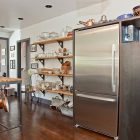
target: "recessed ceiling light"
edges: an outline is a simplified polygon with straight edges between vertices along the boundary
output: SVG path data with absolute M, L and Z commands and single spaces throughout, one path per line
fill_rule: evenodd
M 0 28 L 5 28 L 5 26 L 0 26 Z
M 47 5 L 44 7 L 48 8 L 52 8 L 52 5 Z
M 23 20 L 23 18 L 18 18 L 18 20 Z

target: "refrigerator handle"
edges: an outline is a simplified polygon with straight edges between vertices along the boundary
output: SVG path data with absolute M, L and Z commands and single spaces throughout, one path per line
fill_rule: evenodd
M 85 98 L 97 100 L 111 102 L 115 102 L 116 100 L 111 98 L 101 97 L 88 95 L 82 94 L 76 94 L 76 96 Z
M 112 92 L 115 92 L 116 90 L 115 77 L 115 58 L 116 48 L 115 44 L 112 44 L 112 74 L 111 78 L 113 79 L 111 79 L 112 83 L 111 81 L 112 87 Z

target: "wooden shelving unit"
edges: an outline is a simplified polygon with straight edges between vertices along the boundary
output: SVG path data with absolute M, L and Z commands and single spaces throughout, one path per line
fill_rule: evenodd
M 73 58 L 73 55 L 69 55 L 67 56 L 58 56 L 46 57 L 34 58 L 36 60 L 40 60 L 53 59 L 60 59 L 69 58 Z
M 73 39 L 73 37 L 71 36 L 67 36 L 69 37 L 64 37 L 52 39 L 48 39 L 34 42 L 32 45 L 38 45 L 45 44 L 49 44 L 59 42 L 68 41 Z
M 32 45 L 36 45 L 41 47 L 40 48 L 44 51 L 42 52 L 45 53 L 45 45 L 54 43 L 58 43 L 61 48 L 65 47 L 64 46 L 64 41 L 69 41 L 73 40 L 73 37 L 71 36 L 67 36 L 69 37 L 61 37 L 53 39 L 48 39 L 34 42 Z M 57 56 L 43 57 L 33 58 L 37 61 L 40 61 L 42 64 L 44 68 L 45 66 L 45 60 L 56 59 L 58 59 L 62 65 L 64 61 L 64 59 L 69 58 L 73 58 L 73 55 L 68 55 L 66 56 Z M 40 75 L 40 77 L 44 80 L 45 80 L 45 76 L 58 76 L 64 85 L 64 77 L 73 77 L 73 74 L 50 74 L 43 72 L 37 72 L 36 74 Z M 64 95 L 73 96 L 73 93 L 69 92 L 70 91 L 56 90 L 44 90 L 38 89 L 44 94 L 46 93 L 44 92 L 54 93 L 52 94 L 57 93 L 63 96 Z
M 42 92 L 48 92 L 54 94 L 60 94 L 64 95 L 73 96 L 73 93 L 69 92 L 70 91 L 57 90 L 47 90 L 37 89 L 40 90 Z
M 47 92 L 52 93 L 56 93 L 65 95 L 72 96 L 73 96 L 73 93 L 72 93 L 68 91 L 56 90 L 47 90 Z
M 72 77 L 74 75 L 70 74 L 49 74 L 41 72 L 40 72 L 36 73 L 36 74 L 48 76 L 59 76 L 68 77 Z

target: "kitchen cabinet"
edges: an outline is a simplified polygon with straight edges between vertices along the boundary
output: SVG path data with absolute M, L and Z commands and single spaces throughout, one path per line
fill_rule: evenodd
M 122 40 L 120 48 L 120 60 L 121 58 L 120 65 L 120 109 L 119 130 L 119 140 L 139 140 L 140 138 L 140 133 L 139 135 L 140 127 L 140 119 L 139 121 L 140 115 L 140 104 L 139 106 L 140 100 L 140 73 L 139 75 L 140 69 L 140 41 L 139 37 L 140 27 L 140 18 L 138 17 L 130 19 L 126 20 L 125 20 L 121 22 L 122 27 L 127 26 L 127 27 L 131 25 L 134 29 L 133 34 L 134 37 L 137 36 L 133 41 L 125 41 L 125 42 Z

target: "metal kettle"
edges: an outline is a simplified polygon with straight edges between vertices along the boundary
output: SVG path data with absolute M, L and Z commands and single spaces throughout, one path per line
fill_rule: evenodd
M 79 24 L 83 24 L 85 27 L 92 26 L 94 25 L 95 21 L 94 19 L 89 19 L 89 20 L 85 22 L 83 21 L 79 21 Z
M 99 23 L 104 23 L 108 21 L 107 18 L 107 16 L 106 15 L 102 15 L 100 20 Z

